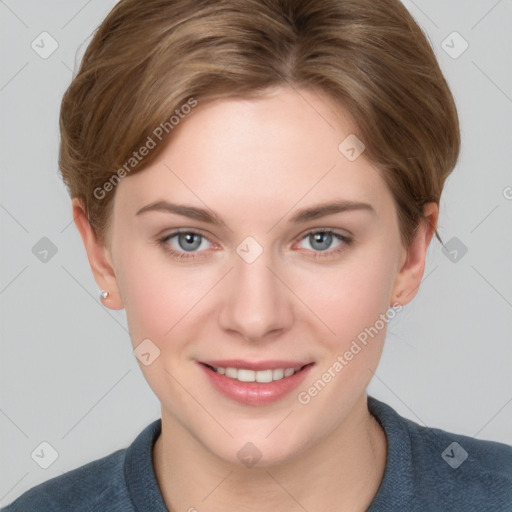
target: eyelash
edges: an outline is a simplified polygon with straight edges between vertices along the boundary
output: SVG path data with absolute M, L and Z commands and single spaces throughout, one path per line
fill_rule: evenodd
M 173 238 L 181 234 L 195 234 L 212 243 L 207 236 L 200 232 L 192 229 L 182 229 L 174 232 L 159 239 L 158 240 L 158 245 L 162 247 L 164 251 L 171 255 L 174 258 L 180 260 L 191 260 L 199 258 L 199 254 L 207 251 L 192 252 L 188 253 L 175 250 L 171 248 L 168 242 Z M 316 259 L 329 258 L 337 255 L 346 249 L 346 247 L 351 245 L 353 241 L 351 237 L 337 233 L 335 231 L 325 228 L 318 228 L 308 232 L 299 239 L 298 240 L 299 242 L 312 235 L 319 233 L 332 235 L 335 238 L 343 243 L 341 245 L 334 249 L 323 251 L 313 251 L 313 258 Z

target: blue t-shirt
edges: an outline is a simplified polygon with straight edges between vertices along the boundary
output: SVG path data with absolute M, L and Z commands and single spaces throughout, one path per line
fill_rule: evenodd
M 400 416 L 391 407 L 371 397 L 367 397 L 369 410 L 382 426 L 387 436 L 388 448 L 384 477 L 368 512 L 436 512 L 440 511 L 459 512 L 512 512 L 512 447 L 501 443 L 477 440 L 472 438 L 422 426 Z M 158 486 L 152 463 L 152 448 L 161 431 L 161 421 L 157 420 L 144 429 L 129 447 L 43 483 L 31 489 L 5 508 L 1 512 L 104 512 L 168 512 Z

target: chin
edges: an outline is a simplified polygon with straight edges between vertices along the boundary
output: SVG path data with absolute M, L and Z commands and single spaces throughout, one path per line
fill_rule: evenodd
M 237 466 L 241 468 L 268 468 L 285 464 L 291 462 L 298 454 L 301 451 L 298 446 L 284 446 L 279 442 L 258 442 L 234 440 L 232 444 L 227 445 L 220 447 L 211 447 L 210 449 L 214 455 L 223 460 L 228 464 Z

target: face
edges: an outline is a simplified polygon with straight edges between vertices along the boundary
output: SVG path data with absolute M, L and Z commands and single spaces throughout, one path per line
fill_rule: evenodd
M 116 189 L 108 238 L 108 258 L 114 270 L 117 290 L 125 308 L 134 348 L 145 341 L 151 363 L 140 367 L 161 403 L 163 416 L 213 454 L 229 462 L 241 464 L 236 452 L 249 441 L 258 448 L 267 464 L 283 462 L 312 447 L 340 429 L 366 391 L 381 354 L 390 307 L 406 251 L 401 245 L 396 211 L 392 197 L 377 168 L 362 155 L 352 162 L 337 147 L 357 130 L 344 111 L 316 93 L 282 88 L 256 100 L 224 99 L 198 105 L 173 133 L 174 137 L 154 163 L 144 171 L 123 180 Z

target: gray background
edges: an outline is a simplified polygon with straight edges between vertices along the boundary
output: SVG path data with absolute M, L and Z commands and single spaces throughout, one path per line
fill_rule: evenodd
M 0 219 L 2 231 L 0 290 L 1 315 L 0 404 L 1 451 L 0 506 L 8 503 L 33 485 L 127 445 L 145 425 L 159 416 L 159 404 L 145 382 L 132 352 L 123 311 L 114 312 L 102 307 L 78 233 L 72 223 L 69 197 L 57 173 L 59 103 L 93 31 L 116 2 L 100 0 L 46 1 L 0 0 L 2 73 L 0 78 L 1 126 L 1 176 Z M 432 241 L 423 284 L 416 299 L 390 323 L 383 359 L 368 391 L 414 421 L 479 438 L 512 443 L 512 347 L 509 339 L 512 328 L 512 231 L 510 227 L 512 204 L 512 85 L 510 56 L 512 52 L 512 0 L 403 0 L 429 37 L 455 95 L 460 113 L 463 143 L 461 158 L 442 195 L 439 231 L 449 248 L 458 250 L 456 262 L 445 255 L 439 242 Z M 59 47 L 45 59 L 30 47 L 33 41 L 41 47 L 41 32 L 49 32 Z M 59 456 L 47 470 L 40 467 L 52 451 L 37 459 L 43 440 L 50 444 Z M 58 250 L 44 257 L 45 236 Z M 457 59 L 464 44 L 455 31 L 470 45 Z M 45 38 L 43 51 L 51 50 L 51 41 Z M 461 243 L 469 250 L 462 256 Z

